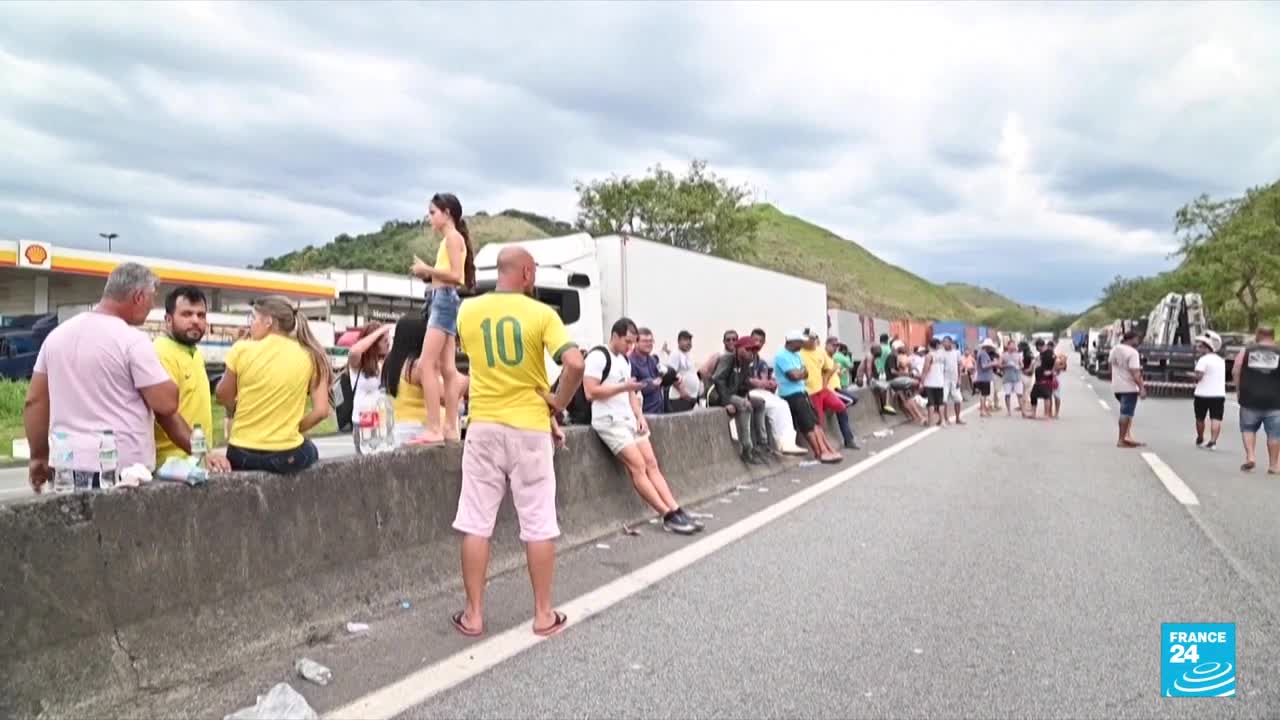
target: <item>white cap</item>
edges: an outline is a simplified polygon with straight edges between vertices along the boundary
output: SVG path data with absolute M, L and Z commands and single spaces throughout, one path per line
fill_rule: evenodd
M 995 349 L 997 346 L 995 341 L 988 337 L 983 339 L 981 343 L 981 348 L 986 348 Z
M 1195 343 L 1203 343 L 1209 346 L 1214 353 L 1218 352 L 1221 347 L 1221 337 L 1215 332 L 1207 330 L 1195 339 Z
M 807 333 L 803 330 L 788 331 L 784 338 L 785 342 L 803 342 L 807 341 L 808 337 Z

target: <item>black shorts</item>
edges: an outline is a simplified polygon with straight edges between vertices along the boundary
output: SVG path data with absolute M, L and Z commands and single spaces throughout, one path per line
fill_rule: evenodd
M 926 387 L 924 391 L 929 407 L 943 407 L 945 396 L 944 388 Z
M 1203 422 L 1207 415 L 1211 420 L 1218 421 L 1222 421 L 1224 416 L 1225 401 L 1225 397 L 1210 398 L 1198 396 L 1194 398 L 1194 411 L 1197 422 Z
M 990 397 L 992 388 L 992 383 L 988 381 L 975 381 L 973 384 L 975 390 L 983 397 Z
M 788 404 L 797 433 L 806 434 L 814 431 L 817 426 L 817 419 L 815 411 L 807 394 L 803 393 L 796 393 L 783 398 Z
M 1041 399 L 1048 401 L 1052 399 L 1053 394 L 1053 390 L 1052 386 L 1048 385 L 1037 384 L 1032 386 L 1030 394 L 1030 400 L 1033 407 L 1037 405 L 1037 401 Z

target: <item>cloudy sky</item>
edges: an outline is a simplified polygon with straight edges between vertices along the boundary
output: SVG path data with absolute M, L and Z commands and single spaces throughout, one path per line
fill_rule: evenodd
M 788 212 L 815 221 L 932 280 L 980 282 L 1024 301 L 1082 310 L 1114 274 L 1150 273 L 1168 266 L 1173 210 L 1200 192 L 1233 193 L 1280 175 L 1280 3 L 1065 4 L 611 3 L 370 3 L 0 3 L 0 235 L 91 247 L 100 231 L 118 232 L 124 251 L 239 265 L 378 226 L 387 218 L 418 218 L 430 193 L 452 189 L 469 212 L 513 207 L 573 219 L 573 180 L 644 171 L 656 161 L 677 169 L 696 156 Z

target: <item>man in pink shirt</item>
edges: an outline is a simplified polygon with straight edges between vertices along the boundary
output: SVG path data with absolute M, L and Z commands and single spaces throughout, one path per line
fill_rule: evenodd
M 190 428 L 178 413 L 178 388 L 161 365 L 151 340 L 135 326 L 143 325 L 154 303 L 159 279 L 147 268 L 135 262 L 118 265 L 108 277 L 100 303 L 91 311 L 79 314 L 57 327 L 41 346 L 24 408 L 24 425 L 30 448 L 29 479 L 34 492 L 40 492 L 50 476 L 48 437 L 52 428 L 67 431 L 74 439 L 78 459 L 96 452 L 95 438 L 100 431 L 111 430 L 115 433 L 121 469 L 137 463 L 153 469 L 155 461 L 154 422 L 158 422 L 177 446 L 190 453 Z

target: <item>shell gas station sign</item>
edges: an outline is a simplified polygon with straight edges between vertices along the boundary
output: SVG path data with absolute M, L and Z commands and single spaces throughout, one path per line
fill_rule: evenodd
M 52 248 L 51 244 L 37 241 L 19 240 L 18 267 L 42 270 L 52 270 Z

